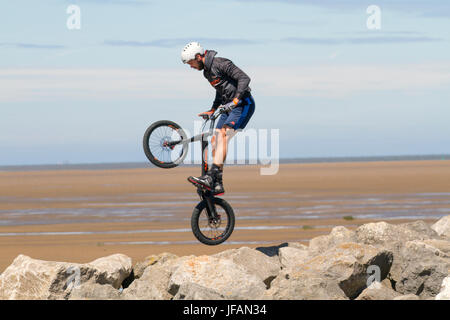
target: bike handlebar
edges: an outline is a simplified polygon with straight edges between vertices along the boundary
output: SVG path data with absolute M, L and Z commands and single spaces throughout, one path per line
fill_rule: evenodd
M 221 109 L 220 107 L 218 108 L 209 116 L 203 117 L 203 118 L 205 121 L 206 122 L 210 120 L 214 120 L 218 118 L 220 115 L 224 113 L 223 109 Z

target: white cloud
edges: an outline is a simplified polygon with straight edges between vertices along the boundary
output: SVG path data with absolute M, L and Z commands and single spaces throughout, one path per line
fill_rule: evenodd
M 68 99 L 77 100 L 105 100 L 166 98 L 185 99 L 210 97 L 212 89 L 203 77 L 202 73 L 188 68 L 168 69 L 16 69 L 0 69 L 0 102 L 21 101 L 39 101 Z M 274 96 L 297 97 L 308 96 L 331 97 L 344 97 L 355 93 L 393 91 L 414 93 L 419 90 L 446 88 L 450 85 L 450 62 L 407 65 L 335 65 L 276 67 L 247 67 L 243 69 L 252 77 L 251 88 L 260 96 Z
M 134 69 L 97 69 L 0 69 L 0 102 L 15 101 L 54 100 L 63 99 L 90 100 L 143 99 L 175 97 L 179 98 L 189 98 L 196 97 L 209 92 L 209 84 L 202 78 L 202 73 L 189 70 L 154 69 L 150 70 Z
M 447 88 L 450 84 L 450 63 L 445 64 L 397 65 L 330 65 L 295 67 L 267 67 L 250 69 L 249 73 L 253 79 L 253 85 L 258 87 L 258 91 L 269 96 L 285 96 L 300 97 L 304 96 L 335 97 L 344 97 L 355 93 L 393 91 L 411 93 L 421 90 Z

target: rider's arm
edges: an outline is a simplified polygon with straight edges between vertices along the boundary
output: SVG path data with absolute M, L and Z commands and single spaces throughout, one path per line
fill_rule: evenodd
M 209 111 L 203 112 L 197 115 L 203 117 L 204 119 L 208 119 L 208 117 L 212 115 L 217 109 L 221 104 L 221 96 L 219 93 L 219 91 L 216 91 L 216 94 L 215 99 L 211 108 Z
M 244 92 L 248 89 L 251 78 L 239 68 L 231 61 L 227 61 L 223 66 L 224 66 L 222 71 L 227 75 L 237 81 L 237 90 L 234 99 L 240 100 Z
M 211 108 L 211 110 L 215 110 L 214 111 L 221 105 L 221 96 L 218 90 L 217 89 L 215 99 Z

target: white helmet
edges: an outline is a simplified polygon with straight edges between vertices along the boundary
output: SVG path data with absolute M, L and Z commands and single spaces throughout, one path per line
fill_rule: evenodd
M 197 42 L 190 42 L 190 43 L 186 45 L 183 49 L 181 53 L 181 59 L 183 63 L 187 63 L 189 61 L 193 59 L 195 59 L 196 54 L 200 54 L 202 55 L 204 54 L 204 50 L 201 45 Z

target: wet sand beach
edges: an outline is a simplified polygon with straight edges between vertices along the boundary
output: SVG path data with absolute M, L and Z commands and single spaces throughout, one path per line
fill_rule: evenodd
M 450 213 L 450 160 L 431 160 L 427 161 L 396 161 L 281 164 L 277 175 L 260 175 L 260 165 L 227 166 L 224 173 L 225 195 L 221 196 L 233 206 L 236 216 L 235 231 L 226 243 L 216 246 L 207 246 L 197 242 L 190 229 L 190 218 L 194 207 L 199 201 L 195 188 L 185 179 L 190 175 L 199 175 L 200 168 L 193 167 L 180 167 L 168 170 L 151 167 L 144 169 L 26 171 L 17 172 L 0 172 L 0 273 L 10 264 L 17 255 L 24 254 L 37 259 L 57 261 L 86 262 L 115 253 L 122 253 L 131 257 L 135 263 L 151 254 L 169 252 L 180 255 L 212 254 L 231 248 L 245 246 L 254 247 L 275 245 L 291 241 L 306 242 L 316 236 L 329 233 L 333 226 L 340 225 L 353 229 L 364 223 L 379 221 L 398 223 L 421 220 L 431 223 Z

